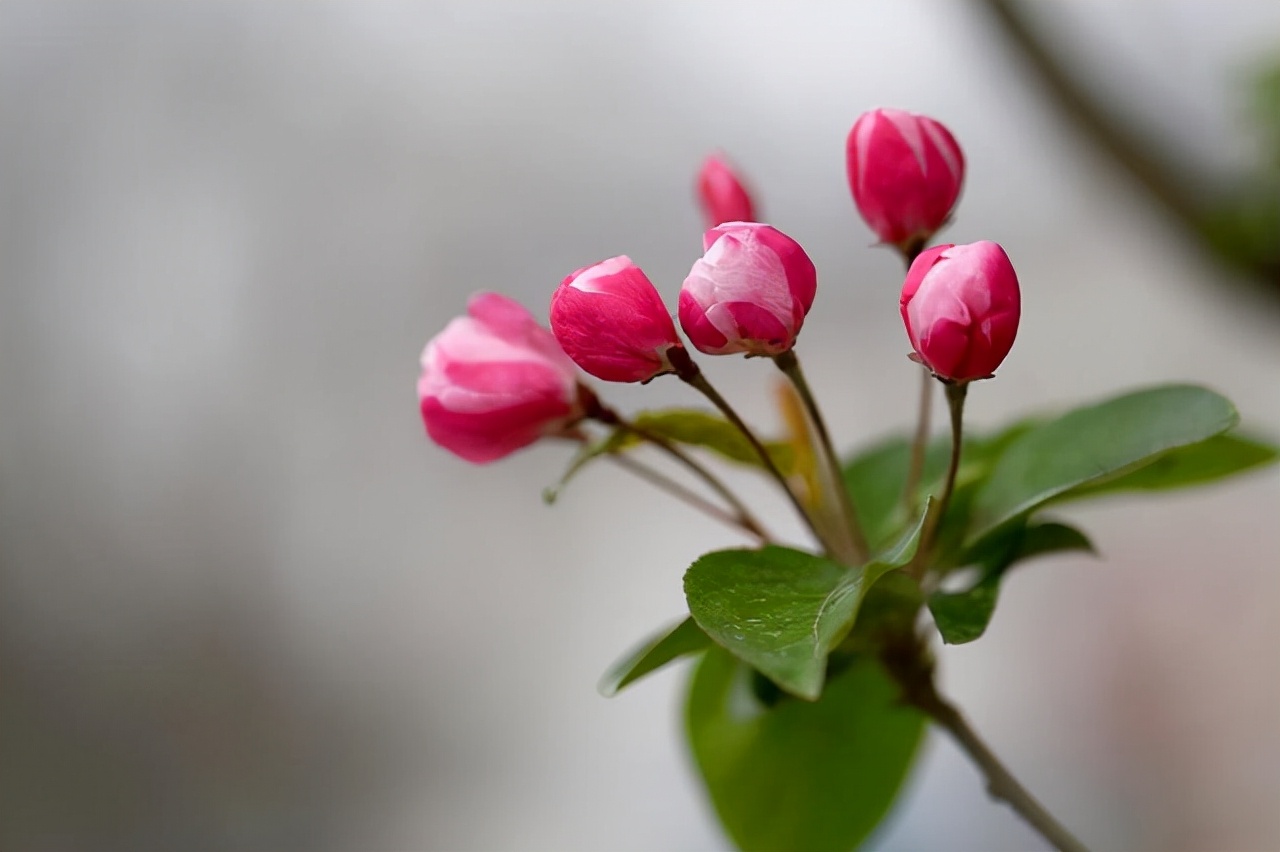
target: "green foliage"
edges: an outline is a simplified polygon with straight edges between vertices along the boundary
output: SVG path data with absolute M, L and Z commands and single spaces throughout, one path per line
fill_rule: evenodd
M 673 627 L 663 629 L 640 644 L 619 660 L 605 673 L 597 687 L 603 696 L 611 697 L 628 685 L 679 658 L 702 651 L 711 644 L 711 640 L 689 616 Z
M 1043 555 L 1072 551 L 1095 552 L 1092 544 L 1084 533 L 1069 525 L 1053 522 L 1017 526 L 987 544 L 978 552 L 971 554 L 968 561 L 980 565 L 979 579 L 966 590 L 958 592 L 934 592 L 928 599 L 928 606 L 944 642 L 951 644 L 961 644 L 973 641 L 984 633 L 996 606 L 1001 581 L 1007 570 L 1017 563 Z
M 850 458 L 843 468 L 845 485 L 857 506 L 866 536 L 873 546 L 883 545 L 895 536 L 907 522 L 903 492 L 910 461 L 910 439 L 895 435 Z M 989 437 L 965 436 L 960 470 L 957 474 L 957 487 L 962 490 L 986 477 L 992 465 L 1008 445 L 1035 425 L 1035 421 L 1025 419 Z M 928 445 L 921 479 L 921 493 L 936 495 L 940 493 L 950 454 L 950 437 L 939 437 Z
M 935 592 L 927 601 L 945 643 L 971 642 L 982 634 L 994 612 L 1002 576 L 1013 565 L 1044 553 L 1093 549 L 1084 534 L 1063 524 L 1030 522 L 1031 515 L 1042 506 L 1126 492 L 1167 490 L 1205 484 L 1275 462 L 1278 448 L 1262 440 L 1223 432 L 1236 423 L 1235 411 L 1228 401 L 1211 391 L 1187 386 L 1168 386 L 1135 392 L 1049 420 L 1025 420 L 989 437 L 967 436 L 955 493 L 931 563 L 943 569 L 977 565 L 977 580 L 962 592 Z M 909 461 L 908 439 L 894 437 L 853 458 L 844 466 L 845 480 L 874 541 L 891 534 L 903 515 L 902 489 Z M 930 443 L 922 478 L 923 492 L 939 492 L 949 447 L 947 438 Z
M 1149 464 L 1130 473 L 1098 484 L 1074 489 L 1062 498 L 1074 500 L 1130 491 L 1163 491 L 1205 484 L 1270 464 L 1278 458 L 1278 448 L 1273 444 L 1236 434 L 1223 434 L 1166 453 Z
M 744 850 L 849 850 L 863 842 L 887 812 L 912 763 L 923 728 L 922 716 L 905 706 L 877 656 L 915 632 L 921 608 L 927 605 L 944 643 L 967 643 L 983 635 L 995 611 L 1002 579 L 1011 568 L 1041 555 L 1094 551 L 1087 535 L 1070 525 L 1036 518 L 1044 506 L 1115 494 L 1159 491 L 1205 484 L 1277 461 L 1275 445 L 1229 432 L 1239 418 L 1228 400 L 1202 387 L 1176 385 L 1139 390 L 1050 419 L 1028 419 L 988 436 L 966 436 L 955 488 L 928 553 L 918 553 L 930 501 L 941 493 L 951 446 L 944 436 L 929 445 L 914 514 L 903 494 L 910 453 L 906 438 L 887 439 L 848 460 L 842 472 L 876 557 L 860 566 L 846 566 L 819 554 L 782 546 L 715 551 L 695 560 L 683 578 L 691 617 L 652 636 L 611 668 L 600 684 L 608 695 L 674 660 L 702 652 L 705 656 L 693 674 L 687 710 L 688 737 L 714 806 L 733 840 Z M 637 417 L 637 426 L 666 440 L 711 451 L 733 462 L 759 466 L 752 449 L 724 419 L 699 411 L 664 411 Z M 583 450 L 569 474 L 602 453 L 625 451 L 639 440 L 620 430 Z M 967 585 L 925 592 L 915 578 L 926 567 L 938 576 L 973 577 Z M 795 448 L 775 443 L 770 449 L 783 470 L 795 470 Z
M 850 630 L 860 606 L 870 588 L 884 573 L 906 564 L 915 555 L 924 515 L 893 547 L 867 565 L 848 568 L 826 558 L 788 548 L 773 546 L 758 550 L 736 549 L 708 553 L 695 562 L 685 574 L 685 591 L 692 616 L 708 636 L 795 696 L 815 701 L 822 691 L 829 654 Z
M 845 576 L 846 568 L 826 558 L 783 547 L 767 547 L 760 550 L 734 549 L 705 554 L 686 571 L 684 586 L 692 617 L 712 639 L 765 674 L 786 691 L 813 700 L 821 693 L 825 673 L 829 636 L 819 635 L 816 616 Z
M 691 749 L 719 818 L 736 844 L 747 852 L 850 850 L 863 842 L 887 814 L 913 762 L 925 725 L 921 714 L 901 704 L 895 687 L 873 657 L 859 656 L 845 660 L 834 670 L 821 701 L 812 703 L 761 690 L 750 667 L 723 650 L 712 647 L 694 673 L 687 702 L 687 730 Z
M 1139 469 L 1171 451 L 1198 443 L 1227 431 L 1239 420 L 1233 404 L 1213 391 L 1190 385 L 1170 385 L 1132 393 L 1073 411 L 1057 419 L 1031 429 L 1012 442 L 993 465 L 988 479 L 975 495 L 969 540 L 974 541 L 1056 499 L 1068 498 L 1073 490 L 1098 486 Z

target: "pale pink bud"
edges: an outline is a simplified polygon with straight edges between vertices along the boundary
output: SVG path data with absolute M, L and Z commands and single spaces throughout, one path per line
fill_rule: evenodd
M 706 354 L 732 354 L 775 355 L 791 350 L 816 293 L 816 269 L 799 243 L 769 225 L 746 222 L 729 222 L 704 233 L 704 257 L 695 262 L 682 287 L 678 307 L 680 323 L 693 346 Z
M 640 382 L 673 370 L 666 353 L 673 348 L 682 348 L 671 317 L 654 286 L 642 270 L 626 256 L 618 256 L 581 269 L 564 279 L 552 298 L 550 312 L 551 327 L 563 350 L 585 371 L 605 381 Z
M 738 175 L 729 164 L 718 155 L 712 154 L 704 162 L 697 179 L 697 194 L 708 229 L 726 222 L 737 221 L 754 221 L 756 217 L 751 196 Z
M 940 123 L 927 117 L 896 109 L 876 109 L 863 114 L 854 124 L 847 138 L 847 172 L 852 195 L 862 217 L 883 242 L 905 248 L 922 246 L 946 223 L 961 191 L 964 174 L 964 157 L 952 134 Z
M 983 241 L 965 245 L 939 245 L 923 251 L 910 266 L 901 295 L 900 310 L 911 342 L 921 362 L 942 379 L 959 382 L 990 377 L 1009 352 L 1014 341 L 1020 317 L 1020 293 L 1016 273 L 1005 251 L 995 242 Z
M 470 298 L 467 316 L 456 318 L 427 344 L 421 358 L 422 372 L 417 385 L 421 413 L 429 436 L 438 444 L 470 462 L 481 463 L 497 460 L 547 435 L 557 433 L 583 415 L 578 401 L 577 370 L 549 332 L 540 326 L 523 306 L 499 294 L 481 293 Z

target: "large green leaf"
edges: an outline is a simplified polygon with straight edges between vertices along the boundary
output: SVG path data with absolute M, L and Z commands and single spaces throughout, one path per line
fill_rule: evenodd
M 882 575 L 909 562 L 916 551 L 924 515 L 890 550 L 866 565 L 849 569 L 823 557 L 775 545 L 758 550 L 734 549 L 705 554 L 688 569 L 683 583 L 693 619 L 712 639 L 755 667 L 789 693 L 814 701 L 822 692 L 828 654 L 848 632 L 868 591 Z
M 673 627 L 666 628 L 647 639 L 613 664 L 600 681 L 597 689 L 607 697 L 611 697 L 631 683 L 681 657 L 702 651 L 711 644 L 711 640 L 689 616 Z
M 1227 399 L 1205 388 L 1187 385 L 1171 385 L 1140 391 L 1077 410 L 1026 432 L 1004 451 L 975 497 L 969 541 L 974 541 L 1004 524 L 1078 488 L 1092 487 L 1138 470 L 1167 453 L 1223 433 L 1236 424 L 1239 415 Z
M 1073 500 L 1127 491 L 1158 491 L 1205 484 L 1272 463 L 1280 452 L 1275 445 L 1234 433 L 1215 436 L 1203 441 L 1168 452 L 1151 463 L 1132 472 L 1099 484 L 1074 489 L 1060 498 Z
M 812 704 L 784 696 L 772 703 L 760 700 L 750 668 L 719 648 L 711 648 L 693 674 L 686 710 L 687 733 L 693 754 L 719 818 L 734 842 L 746 852 L 839 852 L 856 848 L 875 830 L 890 809 L 913 762 L 924 728 L 924 716 L 900 702 L 897 690 L 874 658 L 859 655 L 832 677 L 821 700 Z
M 987 538 L 969 558 L 980 564 L 980 577 L 970 588 L 957 592 L 936 592 L 929 596 L 928 605 L 944 642 L 951 644 L 962 644 L 976 640 L 984 633 L 993 615 L 1004 574 L 1016 564 L 1039 556 L 1072 551 L 1095 552 L 1092 544 L 1084 533 L 1068 525 L 1050 521 L 1006 529 L 998 536 Z

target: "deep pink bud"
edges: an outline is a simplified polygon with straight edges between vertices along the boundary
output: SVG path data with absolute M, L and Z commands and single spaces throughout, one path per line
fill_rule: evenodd
M 704 257 L 695 262 L 682 287 L 678 308 L 680 323 L 693 346 L 706 354 L 733 354 L 775 355 L 791 350 L 816 294 L 816 269 L 799 243 L 769 225 L 746 222 L 729 222 L 704 233 Z
M 1016 274 L 1006 252 L 995 242 L 983 241 L 965 245 L 939 245 L 923 251 L 910 266 L 901 295 L 900 308 L 909 338 L 921 361 L 940 378 L 960 382 L 990 377 L 1009 352 L 1014 341 L 1020 317 L 1020 293 Z
M 708 228 L 713 228 L 725 222 L 738 221 L 754 221 L 756 217 L 751 196 L 738 175 L 719 155 L 713 154 L 704 161 L 697 180 L 697 194 Z
M 947 221 L 960 193 L 964 175 L 964 157 L 954 138 L 942 124 L 930 118 L 896 109 L 876 109 L 863 114 L 854 124 L 847 138 L 847 172 L 852 195 L 862 217 L 883 242 L 903 247 L 925 244 Z
M 549 332 L 540 326 L 523 306 L 504 296 L 483 292 L 470 298 L 467 316 L 456 318 L 427 344 L 421 358 L 422 372 L 417 385 L 421 413 L 429 436 L 442 447 L 473 463 L 494 461 L 561 429 L 581 417 L 577 388 L 577 370 Z
M 582 369 L 602 380 L 624 382 L 644 381 L 673 370 L 667 356 L 668 349 L 681 347 L 672 319 L 655 288 L 643 271 L 626 256 L 618 256 L 581 269 L 564 279 L 552 298 L 550 312 L 551 327 L 562 348 Z

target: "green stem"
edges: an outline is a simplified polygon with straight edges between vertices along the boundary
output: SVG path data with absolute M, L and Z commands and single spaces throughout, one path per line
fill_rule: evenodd
M 842 546 L 844 560 L 856 565 L 864 562 L 869 554 L 869 549 L 851 497 L 844 485 L 837 455 L 826 424 L 794 350 L 790 350 L 774 357 L 774 362 L 794 386 L 806 409 L 821 446 L 820 451 L 826 468 L 829 490 L 835 493 L 834 505 L 839 506 L 843 522 L 840 528 L 843 537 Z
M 927 560 L 931 558 L 937 535 L 952 496 L 962 453 L 962 432 L 963 410 L 968 387 L 968 382 L 944 384 L 950 415 L 952 442 L 950 459 L 942 493 L 936 504 L 932 506 L 924 528 L 916 556 L 908 570 L 917 580 L 922 578 Z
M 829 554 L 835 554 L 837 551 L 818 527 L 808 511 L 799 499 L 767 450 L 759 439 L 728 402 L 709 382 L 684 348 L 668 350 L 667 355 L 679 378 L 704 395 L 741 433 L 759 457 L 764 468 L 780 487 L 817 540 Z
M 912 517 L 916 509 L 918 488 L 922 477 L 932 417 L 931 413 L 933 394 L 933 378 L 929 370 L 922 365 L 917 422 L 912 444 L 908 471 L 903 493 L 903 501 L 907 516 Z

